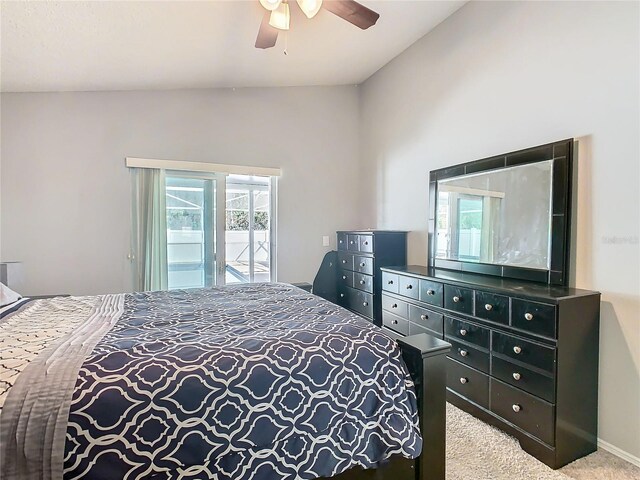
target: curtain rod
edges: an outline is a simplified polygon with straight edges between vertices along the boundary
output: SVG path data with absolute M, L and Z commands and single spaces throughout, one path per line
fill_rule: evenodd
M 131 168 L 141 168 L 188 171 L 196 172 L 223 173 L 241 175 L 270 176 L 281 176 L 281 169 L 273 167 L 245 166 L 221 164 L 202 162 L 197 162 L 170 160 L 149 159 L 132 157 L 126 157 L 126 167 Z

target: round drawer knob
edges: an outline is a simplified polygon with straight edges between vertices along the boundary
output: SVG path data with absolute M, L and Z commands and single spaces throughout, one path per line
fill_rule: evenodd
M 468 354 L 469 353 L 465 350 L 460 350 L 460 352 L 459 352 L 462 357 L 466 357 Z
M 366 283 L 365 280 L 360 280 L 359 284 L 360 283 L 362 285 L 364 285 Z
M 392 285 L 394 283 L 393 280 L 389 280 L 388 283 L 390 285 Z
M 343 293 L 341 293 L 340 296 L 342 298 L 346 295 Z
M 368 245 L 369 243 L 370 242 L 366 241 L 365 240 L 364 245 Z
M 458 296 L 454 296 L 453 298 L 453 302 L 456 303 L 460 302 L 461 300 L 462 299 Z
M 427 295 L 431 296 L 435 295 L 435 291 L 431 289 L 430 289 L 426 291 Z
M 485 310 L 490 311 L 494 308 L 493 307 L 491 304 L 485 304 Z
M 512 407 L 513 411 L 517 413 L 521 411 L 522 408 L 521 407 L 519 404 L 513 404 Z
M 397 304 L 393 304 L 392 307 L 392 308 L 396 309 L 394 308 L 398 308 L 398 305 Z
M 393 325 L 398 324 L 398 320 L 393 319 L 392 322 Z
M 462 329 L 459 331 L 460 335 L 465 336 L 466 336 L 468 332 L 466 329 Z
M 517 381 L 521 379 L 521 374 L 516 372 L 512 374 L 513 378 Z
M 514 345 L 513 350 L 515 354 L 519 354 L 523 351 L 522 350 L 520 346 L 515 346 Z
M 342 264 L 346 264 L 348 262 L 346 260 L 342 260 Z
M 354 244 L 354 241 L 352 241 L 348 242 L 352 245 Z
M 343 242 L 343 240 L 339 240 L 339 243 L 342 244 Z
M 411 289 L 414 287 L 410 284 L 406 286 L 406 289 L 410 290 Z
M 366 302 L 363 302 L 363 306 L 366 306 L 364 307 L 368 306 L 368 302 L 364 301 Z
M 460 379 L 460 383 L 463 384 L 464 384 L 468 383 L 468 379 L 464 377 L 461 377 Z
M 533 314 L 527 312 L 524 316 L 527 321 L 529 321 L 533 320 Z
M 367 264 L 363 262 L 361 263 L 360 264 L 361 267 L 365 267 L 366 265 Z
M 425 314 L 421 314 L 420 318 L 425 321 L 428 320 L 428 316 Z
M 343 280 L 346 280 L 347 277 L 344 275 L 342 277 Z

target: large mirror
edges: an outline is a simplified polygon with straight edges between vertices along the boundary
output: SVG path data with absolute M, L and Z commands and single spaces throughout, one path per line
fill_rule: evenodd
M 453 271 L 487 275 L 543 283 L 550 285 L 567 285 L 569 271 L 573 138 L 430 171 L 429 179 L 429 203 L 428 266 L 434 269 L 433 274 L 452 275 Z
M 553 160 L 545 161 L 455 177 L 439 181 L 437 188 L 436 237 L 436 258 L 450 260 L 543 269 L 550 269 L 550 238 L 552 214 L 552 184 Z

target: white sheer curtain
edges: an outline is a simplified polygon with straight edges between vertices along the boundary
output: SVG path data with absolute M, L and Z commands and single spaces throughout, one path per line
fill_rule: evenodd
M 137 168 L 131 168 L 133 193 L 132 218 L 132 250 L 134 254 L 134 287 L 136 291 L 166 290 L 168 285 L 167 240 L 165 171 L 161 169 Z

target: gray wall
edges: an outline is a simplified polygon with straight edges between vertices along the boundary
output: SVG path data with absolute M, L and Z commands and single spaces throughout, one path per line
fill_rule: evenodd
M 361 227 L 357 210 L 358 126 L 358 96 L 356 87 L 332 87 L 324 88 L 240 89 L 146 92 L 1 94 L 2 178 L 1 191 L 2 259 L 23 261 L 23 284 L 13 286 L 24 294 L 68 293 L 89 294 L 129 291 L 132 287 L 130 263 L 127 259 L 130 237 L 130 177 L 123 160 L 128 156 L 246 165 L 281 166 L 283 174 L 279 182 L 278 215 L 278 280 L 283 281 L 312 281 L 327 247 L 322 247 L 322 235 L 330 235 L 335 249 L 335 230 Z
M 409 262 L 425 264 L 427 247 L 427 187 L 429 170 L 575 136 L 579 139 L 577 214 L 574 285 L 603 293 L 601 324 L 599 434 L 602 440 L 640 459 L 640 254 L 638 244 L 640 221 L 638 212 L 640 168 L 639 77 L 639 4 L 635 2 L 470 2 L 374 75 L 361 88 L 362 153 L 363 171 L 369 173 L 362 185 L 362 209 L 379 228 L 409 229 Z

